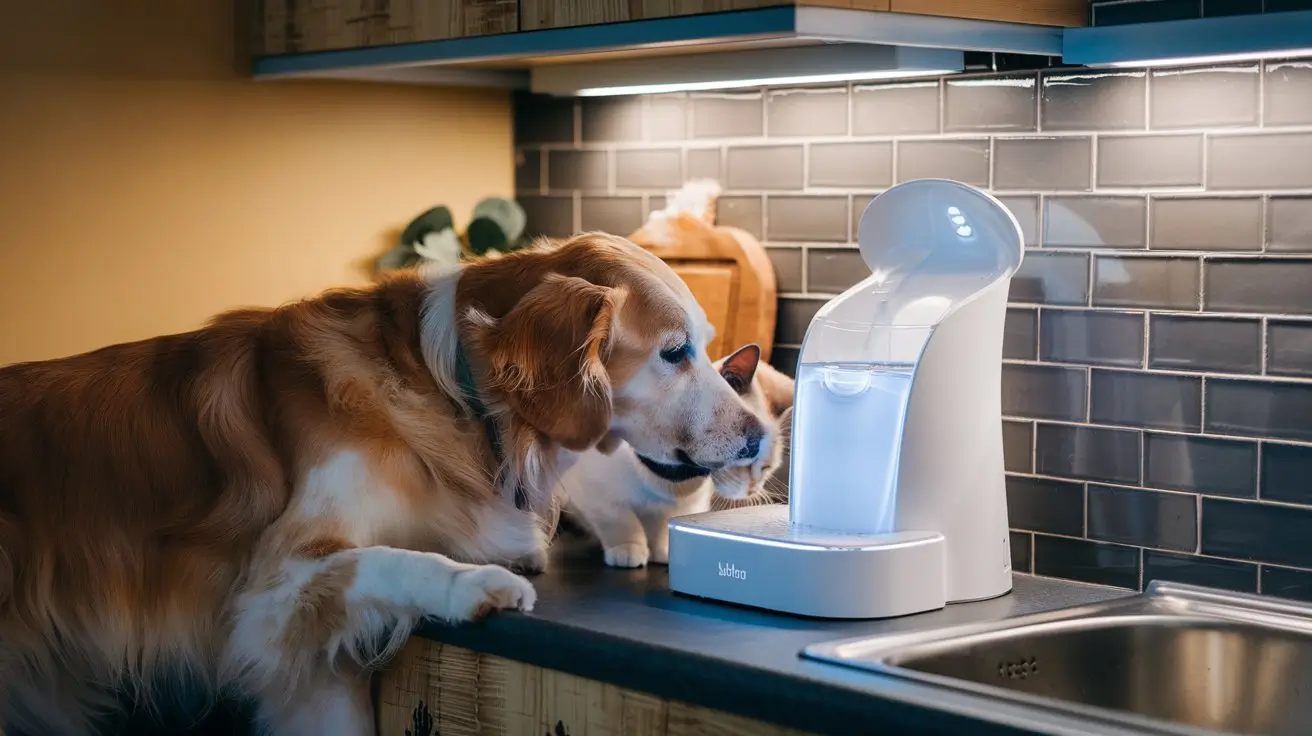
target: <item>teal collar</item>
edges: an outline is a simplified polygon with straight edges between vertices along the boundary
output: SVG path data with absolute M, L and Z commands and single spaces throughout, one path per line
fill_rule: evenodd
M 481 422 L 490 445 L 498 468 L 505 461 L 499 428 L 482 401 L 464 350 L 457 344 L 456 369 L 458 382 L 465 401 L 475 418 Z M 521 510 L 528 510 L 528 499 L 524 488 L 522 483 L 515 488 L 515 506 Z

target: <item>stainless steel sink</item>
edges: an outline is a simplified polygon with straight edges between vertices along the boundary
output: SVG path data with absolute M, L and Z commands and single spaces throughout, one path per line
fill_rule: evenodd
M 811 646 L 803 654 L 810 658 L 994 697 L 1018 705 L 1110 725 L 1110 732 L 1177 734 L 1221 733 L 1307 736 L 1312 733 L 1312 605 L 1172 583 L 1153 582 L 1143 594 L 1112 601 L 982 624 L 905 634 L 851 639 Z

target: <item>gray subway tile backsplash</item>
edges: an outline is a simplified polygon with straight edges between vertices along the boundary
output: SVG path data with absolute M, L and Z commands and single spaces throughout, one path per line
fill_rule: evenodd
M 859 282 L 869 272 L 857 249 L 819 248 L 812 247 L 807 249 L 808 292 L 823 294 L 839 294 Z
M 1062 69 L 913 81 L 574 100 L 515 94 L 515 190 L 529 218 L 528 233 L 563 236 L 582 228 L 629 232 L 683 180 L 714 178 L 728 189 L 716 204 L 719 223 L 743 228 L 766 243 L 781 294 L 772 364 L 791 375 L 809 321 L 825 300 L 867 273 L 853 244 L 861 215 L 873 194 L 907 178 L 948 177 L 990 189 L 1015 216 L 1028 251 L 1012 282 L 1003 342 L 1002 427 L 1015 570 L 1131 587 L 1160 578 L 1253 591 L 1312 599 L 1312 484 L 1312 265 L 1312 60 L 1291 60 L 1171 69 Z M 1160 1 L 1096 3 L 1101 18 L 1111 8 L 1171 4 Z M 1211 15 L 1226 8 L 1187 0 Z
M 848 228 L 849 218 L 847 197 L 824 196 L 801 197 L 797 196 L 772 196 L 767 197 L 767 240 L 778 242 L 798 241 L 844 242 L 848 241 Z
M 1312 260 L 1218 259 L 1207 260 L 1205 267 L 1205 308 L 1212 311 L 1294 314 L 1312 314 Z
M 1087 369 L 1041 365 L 1006 364 L 1002 369 L 1002 409 L 1005 417 L 1018 418 L 1047 419 L 1076 422 L 1086 421 L 1087 415 Z
M 1011 279 L 1010 298 L 1011 302 L 1072 306 L 1087 305 L 1089 298 L 1089 258 L 1086 254 L 1072 253 L 1047 253 L 1030 251 L 1026 253 L 1021 266 Z
M 990 172 L 990 144 L 987 138 L 980 139 L 904 141 L 898 144 L 896 177 L 899 182 L 928 178 L 946 178 L 981 187 L 988 187 Z
M 764 132 L 763 95 L 758 91 L 741 92 L 697 93 L 690 97 L 693 138 L 724 138 L 761 136 Z
M 680 187 L 684 179 L 682 172 L 682 161 L 683 153 L 679 148 L 651 150 L 619 150 L 615 152 L 615 186 L 620 189 L 633 189 L 672 190 Z
M 1267 595 L 1295 600 L 1312 601 L 1312 572 L 1302 570 L 1263 565 L 1260 568 L 1261 591 Z
M 1312 505 L 1312 460 L 1312 447 L 1271 442 L 1265 442 L 1262 446 L 1260 471 L 1261 497 L 1266 500 Z
M 1203 178 L 1203 136 L 1199 134 L 1182 135 L 1142 135 L 1104 136 L 1099 138 L 1097 153 L 1097 183 L 1099 187 L 1121 188 L 1140 187 L 1192 187 L 1201 185 Z
M 877 136 L 907 134 L 930 134 L 939 132 L 940 94 L 940 84 L 935 80 L 909 83 L 854 86 L 852 93 L 852 134 L 864 136 Z
M 1248 563 L 1154 550 L 1145 550 L 1143 561 L 1143 580 L 1144 586 L 1156 579 L 1250 593 L 1257 592 L 1258 565 Z
M 532 236 L 565 237 L 578 230 L 574 222 L 574 199 L 572 195 L 530 196 L 519 195 L 517 201 L 525 211 L 527 222 L 525 235 Z
M 994 174 L 993 187 L 1000 190 L 1055 191 L 1088 191 L 1091 185 L 1091 139 L 1086 137 L 1036 137 L 1032 138 L 997 138 L 994 143 Z
M 1034 131 L 1037 126 L 1036 79 L 1034 75 L 959 79 L 947 78 L 944 89 L 943 124 L 944 132 L 981 131 Z
M 1144 339 L 1144 317 L 1143 313 L 1081 310 L 1042 309 L 1040 313 L 1039 357 L 1046 362 L 1139 367 L 1143 362 Z
M 1200 262 L 1195 258 L 1094 256 L 1094 266 L 1092 304 L 1097 307 L 1130 307 L 1187 310 L 1197 309 L 1199 301 L 1198 275 Z
M 641 197 L 597 197 L 583 196 L 580 201 L 580 231 L 601 231 L 628 235 L 640 228 L 646 218 Z
M 1312 384 L 1269 381 L 1229 379 L 1208 379 L 1206 390 L 1207 409 L 1205 430 L 1216 434 L 1312 442 Z
M 587 98 L 580 100 L 580 127 L 581 137 L 584 142 L 637 141 L 643 139 L 643 121 L 644 115 L 642 97 L 616 97 L 614 98 Z
M 1267 372 L 1274 375 L 1312 378 L 1312 322 L 1270 320 L 1267 327 Z
M 1031 195 L 1022 195 L 1020 196 L 1005 196 L 999 197 L 999 201 L 1013 214 L 1021 228 L 1024 242 L 1027 247 L 1039 245 L 1040 210 L 1039 197 Z
M 785 293 L 804 291 L 803 267 L 804 253 L 803 249 L 792 247 L 773 247 L 767 249 L 767 254 L 770 258 L 775 270 L 777 291 Z
M 1147 243 L 1147 200 L 1141 196 L 1052 196 L 1044 198 L 1045 209 L 1043 242 L 1046 247 L 1081 248 L 1113 248 L 1144 249 Z
M 1222 557 L 1291 566 L 1312 567 L 1312 535 L 1308 534 L 1308 529 L 1312 529 L 1312 508 L 1304 509 L 1211 498 L 1202 498 L 1202 510 L 1200 552 L 1204 554 Z
M 1038 337 L 1038 310 L 1026 308 L 1013 307 L 1007 310 L 1005 321 L 1003 349 L 1003 358 L 1014 360 L 1033 360 L 1037 359 Z
M 1125 484 L 1138 484 L 1140 475 L 1140 432 L 1100 427 L 1040 424 L 1036 426 L 1035 453 L 1036 472 L 1045 475 L 1083 480 Z
M 1258 122 L 1260 75 L 1259 65 L 1255 62 L 1237 65 L 1209 67 L 1208 66 L 1153 70 L 1150 81 L 1150 126 L 1155 129 L 1187 128 L 1254 125 Z
M 1294 197 L 1270 197 L 1267 202 L 1266 219 L 1266 241 L 1268 250 L 1274 252 L 1312 252 L 1312 197 Z
M 1081 69 L 1049 72 L 1041 76 L 1042 91 L 1040 122 L 1042 131 L 1142 130 L 1146 123 L 1145 96 L 1146 74 L 1143 70 L 1121 70 L 1105 72 Z
M 1262 327 L 1260 321 L 1252 319 L 1234 319 L 1154 314 L 1150 319 L 1148 364 L 1150 368 L 1178 371 L 1202 371 L 1254 374 L 1261 372 Z
M 1072 536 L 1082 536 L 1085 524 L 1084 484 L 1046 479 L 1013 476 L 1007 479 L 1006 486 L 1009 520 L 1013 528 Z
M 1063 578 L 1102 585 L 1126 588 L 1137 588 L 1140 580 L 1140 549 L 1129 546 L 1096 542 L 1082 539 L 1035 534 L 1033 568 L 1035 574 Z
M 1151 232 L 1149 238 L 1150 248 L 1156 250 L 1209 251 L 1256 251 L 1262 249 L 1263 229 L 1262 200 L 1256 197 L 1153 197 L 1151 204 Z
M 889 142 L 829 143 L 812 143 L 809 152 L 808 182 L 810 186 L 867 189 L 885 188 L 891 184 L 893 179 L 893 144 Z
M 590 192 L 605 192 L 609 185 L 609 153 L 601 150 L 550 150 L 548 154 L 547 165 L 548 187 L 552 190 L 559 191 L 580 190 Z
M 1264 83 L 1264 124 L 1269 126 L 1290 125 L 1300 125 L 1312 123 L 1312 63 L 1305 60 L 1267 62 Z
M 543 171 L 542 165 L 544 154 L 542 150 L 534 148 L 528 148 L 517 151 L 515 155 L 515 188 L 518 193 L 535 194 L 540 190 L 544 183 L 542 179 Z
M 690 148 L 685 153 L 685 171 L 687 180 L 705 179 L 718 180 L 722 179 L 722 150 L 718 148 Z
M 1156 488 L 1222 496 L 1252 498 L 1257 494 L 1258 443 L 1250 441 L 1212 438 L 1149 432 L 1144 436 L 1144 485 Z
M 1162 549 L 1193 552 L 1197 542 L 1197 497 L 1189 494 L 1160 492 L 1138 489 L 1092 484 L 1088 485 L 1088 535 L 1090 539 Z
M 800 190 L 804 184 L 804 147 L 800 145 L 784 145 L 780 146 L 762 146 L 730 147 L 727 152 L 727 165 L 723 185 L 730 190 L 776 190 L 791 191 Z
M 1031 473 L 1033 469 L 1033 440 L 1034 426 L 1033 422 L 1003 420 L 1003 437 L 1005 468 L 1009 473 Z
M 1217 135 L 1208 137 L 1208 169 L 1206 177 L 1206 188 L 1219 191 L 1232 190 L 1275 190 L 1312 188 L 1312 167 L 1305 163 L 1312 159 L 1312 133 L 1292 133 L 1280 133 Z
M 646 141 L 681 141 L 688 136 L 688 118 L 689 102 L 684 94 L 647 96 L 644 112 L 644 130 Z M 713 114 L 714 111 L 709 108 L 704 108 L 704 114 Z
M 845 86 L 833 87 L 785 89 L 771 90 L 766 97 L 766 123 L 770 137 L 832 136 L 845 135 L 848 131 L 848 91 Z
M 762 196 L 721 196 L 716 203 L 716 220 L 718 224 L 742 229 L 757 238 L 764 238 L 764 205 Z
M 1120 370 L 1092 369 L 1090 376 L 1090 421 L 1100 425 L 1140 427 L 1190 432 L 1200 431 L 1202 421 L 1202 379 L 1195 377 Z
M 787 299 L 780 302 L 776 323 L 775 342 L 785 344 L 800 345 L 811 320 L 820 307 L 825 303 L 826 299 Z

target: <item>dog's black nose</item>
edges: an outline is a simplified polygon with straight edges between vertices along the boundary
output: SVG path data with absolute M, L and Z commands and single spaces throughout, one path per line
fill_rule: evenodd
M 738 455 L 738 459 L 746 459 L 755 458 L 759 452 L 764 433 L 759 429 L 749 430 L 749 432 L 745 437 L 745 443 L 743 449 Z

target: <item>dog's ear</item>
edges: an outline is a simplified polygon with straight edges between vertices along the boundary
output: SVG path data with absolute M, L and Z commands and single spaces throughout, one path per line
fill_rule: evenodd
M 597 445 L 608 433 L 612 410 L 612 391 L 605 364 L 624 292 L 618 289 L 599 286 L 581 278 L 551 274 L 523 296 L 505 316 L 497 320 L 473 308 L 466 316 L 471 346 L 482 358 L 488 372 L 489 388 L 501 394 L 515 414 L 547 438 L 572 451 L 582 451 Z
M 759 365 L 761 353 L 759 346 L 755 344 L 749 344 L 740 348 L 722 361 L 719 370 L 721 375 L 739 396 L 748 394 L 751 390 L 753 379 Z
M 768 363 L 762 362 L 758 367 L 756 374 L 756 381 L 760 386 L 773 415 L 778 416 L 793 406 L 794 394 L 794 380 L 774 368 Z

